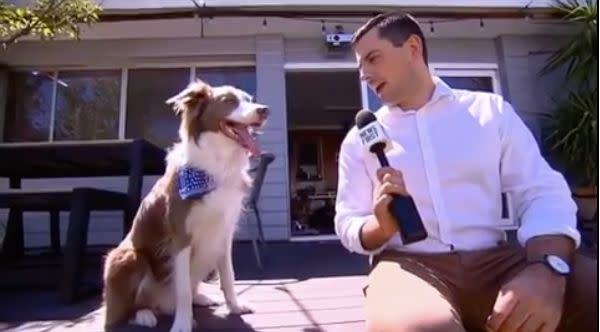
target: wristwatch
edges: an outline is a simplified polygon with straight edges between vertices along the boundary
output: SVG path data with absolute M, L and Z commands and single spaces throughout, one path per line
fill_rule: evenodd
M 531 264 L 538 263 L 543 264 L 549 268 L 554 272 L 562 276 L 567 276 L 571 273 L 571 269 L 569 265 L 565 260 L 560 257 L 556 255 L 545 255 L 541 258 L 535 259 L 527 261 Z

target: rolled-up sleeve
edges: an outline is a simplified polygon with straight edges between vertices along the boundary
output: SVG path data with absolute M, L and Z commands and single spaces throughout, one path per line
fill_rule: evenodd
M 544 235 L 564 235 L 573 239 L 578 248 L 580 241 L 580 234 L 576 226 L 576 217 L 577 207 L 572 198 L 570 189 L 562 175 L 550 166 L 541 154 L 538 145 L 531 132 L 507 101 L 500 100 L 499 104 L 501 123 L 500 121 L 501 141 L 501 163 L 500 167 L 502 188 L 511 195 L 513 201 L 515 213 L 521 224 L 517 232 L 517 237 L 520 244 L 525 246 L 528 240 L 534 237 Z
M 366 250 L 362 245 L 360 238 L 361 227 L 371 218 L 376 218 L 373 214 L 373 196 L 374 188 L 373 183 L 368 174 L 366 167 L 362 158 L 362 147 L 355 132 L 351 131 L 346 137 L 342 143 L 339 154 L 338 163 L 338 182 L 336 204 L 336 212 L 334 220 L 335 227 L 335 231 L 341 242 L 349 251 L 367 255 L 373 255 L 383 250 L 384 246 L 373 250 Z

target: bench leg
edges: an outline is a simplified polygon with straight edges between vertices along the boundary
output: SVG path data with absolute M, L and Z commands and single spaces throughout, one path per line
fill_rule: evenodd
M 71 209 L 66 242 L 63 267 L 62 290 L 63 299 L 68 303 L 74 302 L 76 297 L 76 292 L 81 283 L 87 238 L 88 228 L 89 224 L 90 212 L 87 202 L 87 198 L 84 191 L 74 190 L 71 202 Z
M 61 252 L 60 231 L 60 217 L 59 210 L 50 210 L 50 228 L 51 246 L 53 250 L 57 254 Z
M 18 259 L 24 255 L 24 242 L 23 219 L 23 211 L 12 207 L 9 212 L 8 220 L 5 232 L 2 251 L 4 258 L 8 260 Z

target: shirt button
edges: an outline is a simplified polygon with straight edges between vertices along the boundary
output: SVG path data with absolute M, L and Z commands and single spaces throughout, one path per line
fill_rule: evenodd
M 450 244 L 450 250 L 454 251 L 455 248 L 453 244 Z

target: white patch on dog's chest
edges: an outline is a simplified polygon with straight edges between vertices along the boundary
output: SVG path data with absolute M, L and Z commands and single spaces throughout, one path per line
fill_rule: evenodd
M 206 261 L 220 256 L 226 249 L 226 239 L 234 232 L 241 213 L 244 194 L 240 186 L 234 186 L 230 185 L 224 186 L 219 186 L 213 191 L 207 194 L 201 199 L 194 203 L 186 220 L 186 227 L 188 234 L 192 236 L 191 243 L 195 257 L 194 260 Z

